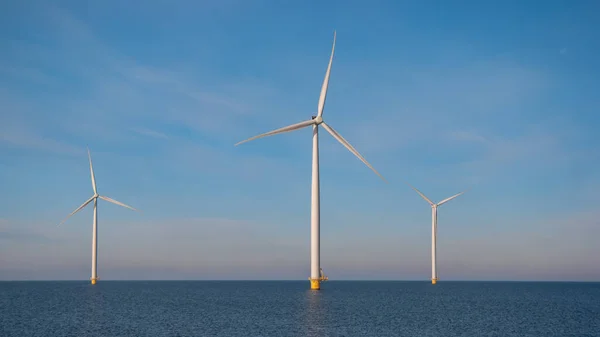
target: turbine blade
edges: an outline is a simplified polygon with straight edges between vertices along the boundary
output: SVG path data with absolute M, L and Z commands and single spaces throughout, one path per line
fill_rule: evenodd
M 411 185 L 405 182 L 408 186 L 409 186 L 415 191 L 425 200 L 431 205 L 433 205 L 435 204 L 422 193 L 417 189 Z
M 100 196 L 98 197 L 104 200 L 120 206 L 131 209 L 131 210 L 138 211 L 138 210 L 132 207 L 118 201 L 105 196 Z
M 91 178 L 93 190 L 96 195 L 97 193 L 97 191 L 95 177 L 93 169 L 92 161 L 90 152 L 89 148 L 87 148 L 89 161 L 90 166 Z
M 315 124 L 314 120 L 310 119 L 312 120 L 309 120 L 298 123 L 281 128 L 268 132 L 258 135 L 237 143 L 234 145 L 236 146 L 241 144 L 247 142 L 260 138 L 282 133 L 293 131 L 299 129 Z
M 70 214 L 64 219 L 59 223 L 59 225 L 63 224 L 67 219 L 82 209 L 90 203 L 94 198 L 94 196 L 93 196 L 85 202 L 74 211 Z
M 443 204 L 463 194 L 467 191 L 468 191 L 468 189 L 466 190 L 461 192 L 457 194 L 445 199 L 441 201 L 437 204 L 438 206 Z
M 368 163 L 360 153 L 347 141 L 338 133 L 330 126 L 324 122 L 320 124 L 337 140 L 343 145 L 366 165 L 374 172 L 383 180 L 387 183 L 387 180 Z
M 327 94 L 328 86 L 334 53 L 336 40 L 336 33 L 334 30 L 334 36 L 332 49 L 330 58 L 325 77 L 323 82 L 319 100 L 318 108 L 318 112 L 317 116 L 322 116 L 325 104 Z

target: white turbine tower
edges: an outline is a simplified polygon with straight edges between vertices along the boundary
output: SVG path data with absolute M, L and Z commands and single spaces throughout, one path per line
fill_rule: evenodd
M 418 190 L 410 184 L 408 185 L 414 190 L 426 201 L 431 205 L 432 211 L 432 273 L 432 284 L 436 284 L 438 279 L 437 277 L 436 254 L 437 227 L 437 207 L 461 195 L 467 191 L 466 190 L 443 200 L 437 203 L 438 204 L 434 203 Z
M 313 141 L 312 152 L 312 177 L 311 200 L 311 271 L 310 275 L 311 289 L 316 290 L 320 290 L 320 282 L 328 279 L 322 273 L 320 266 L 320 192 L 319 169 L 319 155 L 318 126 L 320 125 L 337 140 L 379 176 L 385 181 L 385 180 L 362 156 L 354 147 L 330 126 L 323 121 L 322 115 L 325 104 L 333 57 L 335 48 L 336 34 L 334 31 L 333 47 L 319 98 L 317 115 L 308 120 L 278 129 L 256 136 L 235 144 L 236 146 L 245 142 L 264 137 L 296 130 L 311 126 L 313 127 L 312 137 Z
M 128 208 L 132 210 L 137 211 L 136 209 L 125 204 L 105 196 L 100 196 L 97 192 L 95 177 L 92 164 L 91 155 L 88 147 L 88 155 L 90 167 L 91 178 L 94 195 L 79 207 L 65 218 L 59 225 L 63 223 L 70 217 L 82 209 L 86 206 L 91 202 L 94 202 L 93 221 L 92 258 L 91 284 L 95 284 L 98 279 L 97 274 L 97 199 L 99 198 L 117 205 Z

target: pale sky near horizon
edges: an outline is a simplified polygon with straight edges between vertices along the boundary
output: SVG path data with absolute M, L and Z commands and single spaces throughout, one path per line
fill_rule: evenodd
M 390 183 L 386 184 L 324 131 L 321 137 L 321 263 L 330 279 L 430 279 L 431 214 L 429 205 L 402 182 L 407 180 L 436 202 L 470 187 L 470 191 L 439 208 L 438 239 L 438 272 L 441 280 L 557 280 L 600 281 L 600 224 L 595 191 L 600 187 L 600 118 L 598 113 L 600 80 L 598 1 L 539 1 L 467 2 L 423 1 L 313 1 L 297 2 L 224 0 L 214 1 L 24 1 L 3 1 L 0 10 L 0 280 L 90 279 L 92 211 L 91 205 L 60 226 L 56 225 L 93 194 L 85 148 L 90 146 L 99 193 L 138 208 L 141 214 L 99 200 L 99 278 L 109 279 L 307 279 L 309 274 L 311 131 L 307 129 L 234 146 L 239 140 L 307 119 L 315 113 L 335 28 L 337 43 L 324 119 L 349 141 Z

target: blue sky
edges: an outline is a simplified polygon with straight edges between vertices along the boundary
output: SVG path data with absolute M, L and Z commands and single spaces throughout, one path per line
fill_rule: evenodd
M 307 129 L 233 147 L 235 143 L 259 133 L 307 119 L 315 113 L 335 28 L 337 44 L 324 119 L 352 143 L 390 183 L 386 184 L 326 133 L 321 138 L 322 266 L 331 279 L 428 279 L 430 275 L 430 207 L 401 182 L 406 180 L 437 201 L 470 187 L 468 193 L 440 207 L 438 228 L 439 278 L 449 280 L 600 280 L 598 264 L 600 227 L 595 190 L 600 189 L 598 93 L 600 85 L 596 13 L 600 7 L 595 1 L 420 2 L 370 1 L 297 2 L 224 0 L 171 2 L 155 0 L 142 2 L 18 1 L 0 3 L 0 46 L 0 279 L 88 279 L 90 274 L 92 210 L 90 206 L 60 226 L 56 224 L 93 194 L 85 148 L 91 148 L 99 193 L 141 209 L 141 214 L 100 201 L 99 206 L 99 276 L 103 279 L 306 279 L 309 275 L 309 236 L 311 131 Z

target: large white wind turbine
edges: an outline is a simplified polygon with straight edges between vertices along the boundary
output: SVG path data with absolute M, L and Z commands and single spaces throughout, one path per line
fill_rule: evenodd
M 432 284 L 436 284 L 438 279 L 437 277 L 436 254 L 437 226 L 437 207 L 461 195 L 467 191 L 466 190 L 443 200 L 437 203 L 433 202 L 429 199 L 422 193 L 410 184 L 408 185 L 414 190 L 426 201 L 431 205 L 432 211 L 432 273 Z
M 92 164 L 91 155 L 88 148 L 88 155 L 90 167 L 91 178 L 94 195 L 79 207 L 65 218 L 59 225 L 63 223 L 70 217 L 82 209 L 86 206 L 93 201 L 94 205 L 93 218 L 92 261 L 91 284 L 95 284 L 98 279 L 97 274 L 97 199 L 99 198 L 117 205 L 128 208 L 132 210 L 137 211 L 136 209 L 125 204 L 105 196 L 100 196 L 97 192 L 95 177 Z
M 379 176 L 385 181 L 385 180 L 362 156 L 355 148 L 329 125 L 324 122 L 322 116 L 325 104 L 332 63 L 334 55 L 336 36 L 334 31 L 333 45 L 329 62 L 322 87 L 318 104 L 317 115 L 308 120 L 278 129 L 256 136 L 235 144 L 236 146 L 245 142 L 264 137 L 296 130 L 311 126 L 313 127 L 312 168 L 311 211 L 311 273 L 309 279 L 311 283 L 311 289 L 316 290 L 320 289 L 320 282 L 328 279 L 321 273 L 320 262 L 320 196 L 319 165 L 319 155 L 318 126 L 320 125 L 337 140 Z

